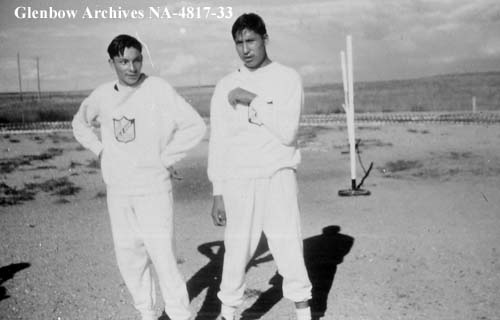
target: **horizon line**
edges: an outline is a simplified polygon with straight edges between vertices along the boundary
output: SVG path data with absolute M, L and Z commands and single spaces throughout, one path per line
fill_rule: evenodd
M 429 75 L 425 76 L 418 77 L 402 78 L 396 78 L 384 80 L 367 80 L 355 81 L 354 84 L 383 83 L 405 81 L 411 81 L 420 80 L 443 77 L 454 76 L 482 75 L 491 74 L 495 74 L 500 73 L 500 69 L 496 70 L 469 72 L 446 73 Z M 174 88 L 179 89 L 208 88 L 215 87 L 216 83 L 211 84 L 203 84 L 185 85 L 173 86 Z M 67 93 L 71 92 L 76 93 L 90 92 L 98 86 L 92 88 L 76 90 L 51 90 L 41 91 L 41 93 Z M 313 83 L 308 85 L 304 85 L 304 88 L 311 88 L 325 86 L 329 86 L 342 85 L 342 81 L 335 82 Z M 17 95 L 21 92 L 17 91 L 0 91 L 0 94 L 10 94 Z M 31 91 L 22 91 L 22 94 L 27 94 L 31 95 L 34 94 L 38 94 L 38 91 Z

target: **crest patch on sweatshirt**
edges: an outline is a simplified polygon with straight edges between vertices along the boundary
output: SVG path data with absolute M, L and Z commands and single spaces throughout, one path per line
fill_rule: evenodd
M 119 119 L 114 119 L 113 117 L 114 131 L 115 137 L 118 142 L 127 143 L 133 141 L 135 138 L 135 119 L 129 119 L 124 116 Z

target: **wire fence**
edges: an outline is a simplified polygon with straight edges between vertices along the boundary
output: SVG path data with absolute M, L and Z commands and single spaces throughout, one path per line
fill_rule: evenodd
M 474 113 L 470 112 L 428 112 L 382 113 L 361 113 L 355 115 L 355 123 L 385 124 L 396 123 L 407 124 L 416 123 L 449 124 L 500 124 L 500 111 L 491 111 Z M 0 123 L 0 133 L 31 133 L 46 132 L 71 131 L 71 122 L 67 121 L 60 121 L 58 122 L 36 122 L 14 123 Z M 305 115 L 301 117 L 300 126 L 318 126 L 339 125 L 346 124 L 346 119 L 345 114 L 323 114 L 319 115 Z M 209 122 L 208 118 L 205 118 L 205 122 Z

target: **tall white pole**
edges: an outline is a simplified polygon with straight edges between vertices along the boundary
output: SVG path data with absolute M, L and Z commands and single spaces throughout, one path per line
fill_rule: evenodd
M 346 64 L 345 52 L 341 51 L 340 55 L 341 59 L 342 81 L 343 80 L 344 100 L 343 108 L 346 113 L 346 117 L 348 117 L 349 116 L 348 111 L 349 106 L 348 91 L 347 77 Z
M 349 115 L 347 118 L 350 149 L 350 158 L 351 176 L 351 180 L 352 188 L 355 189 L 356 187 L 356 165 L 355 142 L 354 112 L 354 96 L 353 73 L 352 43 L 352 38 L 349 34 L 346 38 L 347 64 L 347 71 L 348 93 L 348 104 L 349 106 L 348 111 Z
M 346 113 L 346 118 L 349 144 L 351 179 L 351 188 L 347 190 L 339 190 L 339 196 L 351 196 L 370 195 L 370 191 L 362 189 L 360 187 L 371 170 L 373 163 L 370 164 L 370 167 L 361 180 L 359 187 L 356 185 L 356 149 L 354 111 L 354 85 L 353 68 L 352 45 L 352 38 L 349 34 L 346 38 L 346 53 L 341 50 L 341 57 L 342 77 L 344 92 L 344 104 L 343 106 Z

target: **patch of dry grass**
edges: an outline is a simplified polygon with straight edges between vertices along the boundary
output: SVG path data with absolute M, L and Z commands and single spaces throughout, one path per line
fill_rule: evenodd
M 24 202 L 34 200 L 37 193 L 40 192 L 47 192 L 54 196 L 63 197 L 77 195 L 82 188 L 77 186 L 66 177 L 61 177 L 59 178 L 53 178 L 37 183 L 26 183 L 23 188 L 18 188 L 12 187 L 4 183 L 0 183 L 0 206 L 10 206 L 20 204 Z M 70 201 L 60 197 L 57 203 L 66 203 Z
M 81 189 L 80 187 L 74 185 L 74 183 L 70 181 L 67 177 L 60 177 L 62 178 L 49 179 L 45 181 L 38 183 L 29 183 L 25 184 L 25 189 L 32 191 L 42 191 L 47 192 L 53 195 L 64 196 L 77 194 Z
M 51 159 L 56 156 L 59 156 L 63 154 L 63 149 L 57 148 L 49 148 L 48 150 L 38 155 L 23 155 L 18 157 L 10 158 L 4 158 L 0 159 L 0 174 L 8 173 L 12 172 L 21 166 L 27 166 L 32 164 L 32 161 L 46 161 Z
M 496 176 L 500 174 L 500 165 L 497 157 L 482 157 L 472 152 L 451 151 L 449 152 L 431 152 L 428 157 L 418 159 L 408 160 L 402 159 L 388 162 L 382 167 L 378 168 L 385 178 L 412 178 L 437 179 L 445 181 L 455 177 L 471 175 L 476 176 Z
M 423 166 L 422 162 L 417 160 L 398 160 L 394 161 L 390 161 L 385 164 L 385 166 L 379 169 L 386 176 L 392 176 L 394 173 L 398 173 L 404 171 L 413 170 L 411 169 L 419 168 Z
M 19 189 L 10 186 L 4 183 L 0 183 L 0 206 L 10 206 L 19 204 L 27 201 L 34 200 L 35 194 L 37 193 L 32 190 L 29 190 L 25 188 Z

